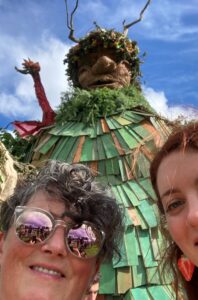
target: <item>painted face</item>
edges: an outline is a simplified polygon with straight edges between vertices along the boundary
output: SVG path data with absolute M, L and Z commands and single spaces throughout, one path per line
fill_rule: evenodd
M 94 284 L 93 284 L 87 293 L 84 299 L 85 300 L 95 300 L 99 291 L 99 284 L 98 282 Z
M 131 76 L 129 63 L 125 60 L 118 62 L 117 63 L 115 55 L 111 50 L 105 49 L 107 50 L 103 49 L 97 53 L 91 53 L 83 58 L 83 60 L 79 64 L 78 79 L 80 84 L 82 88 L 87 89 L 93 89 L 105 87 L 111 88 L 113 89 L 125 87 L 130 85 Z
M 0 239 L 0 265 L 1 269 L 0 278 L 0 283 L 1 299 L 8 300 L 52 300 L 80 300 L 86 291 L 87 287 L 98 269 L 96 258 L 84 260 L 74 256 L 66 249 L 64 238 L 64 227 L 57 227 L 53 235 L 45 243 L 36 245 L 27 245 L 21 242 L 16 236 L 14 226 L 12 226 L 5 237 L 2 233 Z M 39 191 L 31 198 L 27 205 L 29 207 L 35 207 L 43 209 L 60 218 L 65 210 L 64 204 L 51 196 L 47 192 Z
M 157 175 L 157 185 L 162 203 L 164 208 L 166 218 L 169 231 L 173 239 L 185 255 L 192 260 L 192 262 L 198 267 L 198 189 L 198 152 L 191 150 L 185 151 L 187 152 L 177 151 L 172 153 L 162 160 Z

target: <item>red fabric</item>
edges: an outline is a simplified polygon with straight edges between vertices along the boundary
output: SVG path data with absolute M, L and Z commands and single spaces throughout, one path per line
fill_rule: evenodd
M 26 121 L 22 122 L 18 121 L 16 121 L 12 123 L 17 131 L 19 133 L 20 137 L 24 137 L 30 135 L 36 135 L 43 126 L 44 128 L 44 124 L 42 122 L 34 121 Z

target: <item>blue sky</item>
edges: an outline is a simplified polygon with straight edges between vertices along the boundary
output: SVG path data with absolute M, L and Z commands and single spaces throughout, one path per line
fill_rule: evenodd
M 41 120 L 41 113 L 34 92 L 31 76 L 19 74 L 14 70 L 14 66 L 20 67 L 24 57 L 40 62 L 41 68 L 41 77 L 48 99 L 55 110 L 60 102 L 60 93 L 69 89 L 63 63 L 64 56 L 73 43 L 68 39 L 68 30 L 66 26 L 65 0 L 0 0 L 0 128 L 15 120 Z M 128 36 L 138 42 L 141 54 L 148 53 L 141 68 L 143 74 L 142 81 L 143 92 L 150 103 L 160 114 L 173 118 L 181 114 L 192 117 L 197 117 L 198 101 L 197 81 L 198 77 L 198 9 L 197 0 L 153 0 L 144 15 L 143 21 L 130 28 Z M 74 18 L 75 32 L 78 39 L 94 28 L 93 21 L 97 21 L 101 27 L 114 28 L 118 31 L 122 31 L 122 23 L 125 18 L 128 23 L 138 18 L 140 12 L 147 0 L 79 0 L 79 8 Z M 70 8 L 75 4 L 75 0 L 68 0 Z

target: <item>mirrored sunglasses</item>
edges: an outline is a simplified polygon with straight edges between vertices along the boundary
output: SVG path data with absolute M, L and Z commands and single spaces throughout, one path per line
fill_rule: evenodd
M 94 224 L 88 222 L 84 222 L 79 224 L 75 224 L 71 222 L 66 222 L 61 219 L 55 219 L 51 213 L 42 209 L 24 206 L 18 206 L 15 208 L 14 221 L 16 234 L 19 240 L 26 244 L 32 245 L 39 244 L 46 242 L 53 234 L 57 226 L 61 226 L 65 227 L 65 240 L 66 248 L 75 256 L 80 258 L 87 259 L 97 256 L 102 248 L 104 241 L 105 236 L 103 232 L 97 229 Z

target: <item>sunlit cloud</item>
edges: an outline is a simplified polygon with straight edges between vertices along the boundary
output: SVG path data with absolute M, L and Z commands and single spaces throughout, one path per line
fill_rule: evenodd
M 149 103 L 155 110 L 158 114 L 170 120 L 174 120 L 180 117 L 181 117 L 186 120 L 197 119 L 198 117 L 198 110 L 194 108 L 189 106 L 173 105 L 172 106 L 169 104 L 165 94 L 164 91 L 156 91 L 152 88 L 143 86 L 143 93 L 145 97 Z

